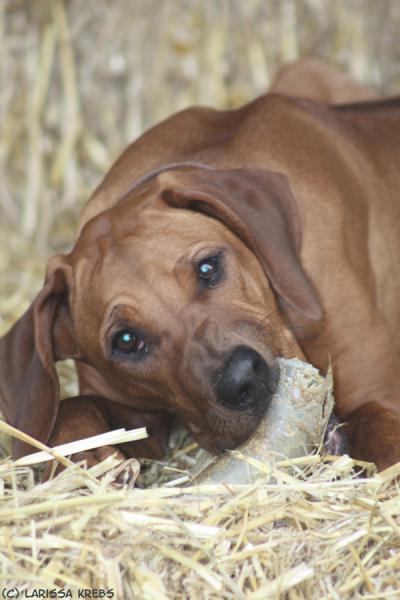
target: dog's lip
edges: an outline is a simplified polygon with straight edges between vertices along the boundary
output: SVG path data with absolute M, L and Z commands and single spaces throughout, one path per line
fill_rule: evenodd
M 201 427 L 188 420 L 187 425 L 190 429 L 194 440 L 198 443 L 201 448 L 214 455 L 222 455 L 225 451 L 237 448 L 247 441 L 254 433 L 257 427 L 252 431 L 250 431 L 246 437 L 235 442 L 226 440 L 223 442 L 210 428 L 207 424 L 203 427 Z
M 210 431 L 206 431 L 197 427 L 196 428 L 196 432 L 193 430 L 192 425 L 187 424 L 191 427 L 191 431 L 194 439 L 198 444 L 201 448 L 214 455 L 219 455 L 223 453 L 217 442 L 213 440 L 213 438 Z
M 197 433 L 192 432 L 194 439 L 202 449 L 215 456 L 219 456 L 223 455 L 226 451 L 231 450 L 238 448 L 247 442 L 252 436 L 255 431 L 249 433 L 245 438 L 235 441 L 228 442 L 227 440 L 223 442 L 219 439 L 215 439 L 210 431 L 199 430 L 199 432 Z
M 195 441 L 201 448 L 214 455 L 219 455 L 223 453 L 224 449 L 219 445 L 218 440 L 215 440 L 213 433 L 210 429 L 208 424 L 204 423 L 201 427 L 192 421 L 188 420 L 186 423 Z

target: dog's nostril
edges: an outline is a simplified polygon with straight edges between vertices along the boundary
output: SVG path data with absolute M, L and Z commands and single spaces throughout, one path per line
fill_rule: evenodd
M 239 392 L 240 399 L 243 401 L 244 401 L 248 398 L 250 390 L 250 386 L 247 384 L 243 386 L 242 386 Z
M 255 359 L 253 363 L 253 369 L 256 374 L 260 373 L 265 367 L 265 362 L 258 359 Z
M 257 385 L 249 382 L 245 384 L 240 388 L 238 396 L 238 401 L 235 406 L 235 401 L 233 404 L 234 408 L 243 409 L 249 408 L 255 404 L 259 400 L 259 395 L 257 392 Z

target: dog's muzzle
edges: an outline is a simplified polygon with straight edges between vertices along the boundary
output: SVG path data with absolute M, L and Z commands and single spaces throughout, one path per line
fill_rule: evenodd
M 228 408 L 237 411 L 243 411 L 252 409 L 263 413 L 266 409 L 276 388 L 277 383 L 276 378 L 265 360 L 259 353 L 250 347 L 238 346 L 230 354 L 218 376 L 216 391 L 217 401 Z

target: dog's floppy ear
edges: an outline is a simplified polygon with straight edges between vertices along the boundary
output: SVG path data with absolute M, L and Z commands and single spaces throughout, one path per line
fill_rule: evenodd
M 315 290 L 300 262 L 301 229 L 297 203 L 285 175 L 261 169 L 209 170 L 198 169 L 191 171 L 160 174 L 159 181 L 162 189 L 161 196 L 166 203 L 177 208 L 186 208 L 203 213 L 219 220 L 228 226 L 258 257 L 275 292 L 291 307 L 308 318 L 315 320 L 322 318 L 322 309 Z
M 59 401 L 59 384 L 54 364 L 56 360 L 73 356 L 76 351 L 68 305 L 68 282 L 71 278 L 70 266 L 64 256 L 57 256 L 50 261 L 45 282 L 43 287 L 30 307 L 5 336 L 0 339 L 0 409 L 7 422 L 44 443 L 48 440 L 58 411 Z M 31 446 L 14 438 L 13 447 L 13 456 L 17 458 L 33 450 Z

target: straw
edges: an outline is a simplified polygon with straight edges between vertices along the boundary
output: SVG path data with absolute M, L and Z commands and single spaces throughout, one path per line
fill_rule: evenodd
M 66 456 L 107 445 L 117 445 L 142 439 L 149 437 L 145 428 L 139 428 L 132 430 L 127 430 L 122 428 L 76 441 L 52 447 L 51 450 L 53 454 L 45 451 L 38 452 L 27 455 L 15 461 L 15 466 L 28 466 L 50 461 L 58 458 L 61 456 Z

